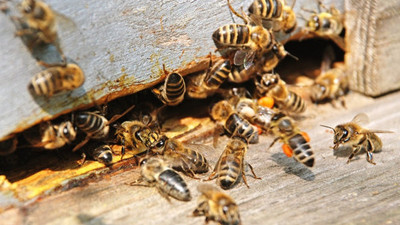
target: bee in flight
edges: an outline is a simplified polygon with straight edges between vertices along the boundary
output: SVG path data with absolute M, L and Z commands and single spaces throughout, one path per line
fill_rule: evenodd
M 158 98 L 166 105 L 171 106 L 175 106 L 179 104 L 183 101 L 186 90 L 186 85 L 184 80 L 182 76 L 178 73 L 168 73 L 165 68 L 165 65 L 163 65 L 164 71 L 164 73 L 168 74 L 165 80 L 163 85 L 161 85 L 158 89 L 156 88 L 152 89 L 152 91 L 156 96 Z
M 276 141 L 280 140 L 284 143 L 282 147 L 285 154 L 289 157 L 293 157 L 299 162 L 309 167 L 313 167 L 315 159 L 314 154 L 309 144 L 310 139 L 307 133 L 301 131 L 295 124 L 292 118 L 287 116 L 282 113 L 277 113 L 272 117 L 271 122 L 271 129 L 272 133 L 276 136 L 275 140 L 271 143 L 270 148 L 274 145 Z
M 244 138 L 246 142 L 254 144 L 254 143 L 258 143 L 259 137 L 257 128 L 248 121 L 241 116 L 236 112 L 231 104 L 227 100 L 223 100 L 216 103 L 211 109 L 211 114 L 210 112 L 211 117 L 219 123 L 216 128 L 214 134 L 214 146 L 216 146 L 217 137 L 218 135 L 218 131 L 224 130 L 231 136 L 238 136 Z
M 290 91 L 287 87 L 286 83 L 282 80 L 278 74 L 266 73 L 259 77 L 259 79 L 255 79 L 256 89 L 256 97 L 260 97 L 267 96 L 272 97 L 280 109 L 295 113 L 301 113 L 305 111 L 306 107 L 305 101 L 298 95 L 294 92 Z
M 246 163 L 244 159 L 247 151 L 247 145 L 246 140 L 240 137 L 232 137 L 227 144 L 216 165 L 213 172 L 209 176 L 208 180 L 212 180 L 217 178 L 217 184 L 224 189 L 228 189 L 232 188 L 235 184 L 239 182 L 241 177 L 248 188 L 249 188 L 245 175 L 245 168 L 247 165 L 250 169 L 255 179 L 262 179 L 255 175 L 253 168 L 250 164 Z
M 141 161 L 141 177 L 137 180 L 131 183 L 132 186 L 139 186 L 156 187 L 161 195 L 169 201 L 169 196 L 181 201 L 190 201 L 192 198 L 189 190 L 186 183 L 180 175 L 176 172 L 167 166 L 167 163 L 160 158 L 152 157 Z
M 207 173 L 210 167 L 205 157 L 199 152 L 195 150 L 193 150 L 202 147 L 204 148 L 208 146 L 200 145 L 196 145 L 184 146 L 181 142 L 174 138 L 167 138 L 164 134 L 159 140 L 157 144 L 150 150 L 153 152 L 162 155 L 164 160 L 174 169 L 178 171 L 182 171 L 186 175 L 192 178 L 198 179 L 195 174 L 200 173 Z
M 78 65 L 70 63 L 66 64 L 59 64 L 51 65 L 41 62 L 42 66 L 50 67 L 33 76 L 28 86 L 28 90 L 33 94 L 39 96 L 44 96 L 48 98 L 58 93 L 67 91 L 71 91 L 83 85 L 85 78 L 84 74 L 82 70 Z
M 205 220 L 207 224 L 210 221 L 214 221 L 224 225 L 240 225 L 241 223 L 239 211 L 238 207 L 234 200 L 227 194 L 221 191 L 217 188 L 211 185 L 205 184 L 200 184 L 197 189 L 201 194 L 198 199 L 198 204 L 197 208 L 193 212 L 193 216 L 205 216 L 206 218 Z
M 323 5 L 321 1 L 318 1 L 319 5 L 319 13 L 314 10 L 308 10 L 303 8 L 303 10 L 312 13 L 308 20 L 306 18 L 306 25 L 305 32 L 308 33 L 310 32 L 315 34 L 319 37 L 328 38 L 335 42 L 341 49 L 346 50 L 345 45 L 344 38 L 341 36 L 344 29 L 343 16 L 338 9 L 332 6 L 328 9 L 325 5 Z M 326 10 L 322 12 L 321 8 Z
M 334 134 L 334 138 L 333 142 L 334 144 L 333 149 L 336 150 L 338 149 L 340 145 L 351 146 L 352 152 L 348 159 L 347 163 L 349 163 L 354 156 L 362 150 L 366 152 L 368 162 L 375 165 L 376 164 L 373 159 L 373 152 L 376 152 L 382 150 L 382 142 L 380 138 L 375 133 L 392 133 L 392 131 L 370 130 L 363 128 L 358 124 L 365 124 L 369 122 L 369 117 L 364 113 L 358 113 L 350 122 L 338 125 L 334 128 L 324 125 L 320 125 L 333 130 Z
M 296 15 L 293 10 L 294 5 L 296 1 L 294 0 L 291 6 L 286 5 L 284 0 L 255 0 L 248 9 L 249 13 L 260 17 L 264 21 L 269 22 L 266 27 L 271 29 L 276 32 L 281 30 L 286 33 L 290 33 L 294 31 L 297 25 Z
M 249 69 L 253 65 L 253 61 L 255 57 L 263 52 L 271 49 L 273 44 L 275 41 L 273 36 L 270 31 L 264 28 L 261 21 L 256 18 L 250 18 L 243 13 L 243 16 L 236 12 L 230 4 L 230 1 L 228 0 L 228 5 L 231 11 L 237 16 L 241 18 L 245 21 L 245 24 L 230 24 L 220 27 L 213 33 L 212 38 L 216 46 L 223 56 L 231 53 L 233 51 L 224 52 L 224 50 L 231 50 L 235 51 L 233 61 L 235 65 L 244 65 L 244 69 Z M 251 19 L 253 23 L 249 23 Z
M 22 15 L 22 18 L 15 18 L 23 27 L 26 26 L 27 28 L 20 29 L 16 33 L 17 36 L 27 36 L 32 38 L 28 44 L 28 48 L 32 50 L 34 46 L 41 44 L 53 44 L 57 49 L 65 61 L 65 58 L 61 49 L 59 43 L 56 26 L 56 14 L 45 2 L 37 0 L 23 0 L 18 7 Z

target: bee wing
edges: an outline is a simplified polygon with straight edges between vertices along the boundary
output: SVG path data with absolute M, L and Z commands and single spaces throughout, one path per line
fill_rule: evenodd
M 238 50 L 235 52 L 234 59 L 234 65 L 235 65 L 239 66 L 244 64 L 245 59 L 248 53 L 248 51 L 246 50 Z
M 215 186 L 208 184 L 201 184 L 197 186 L 197 190 L 201 193 L 205 195 L 206 197 L 211 198 L 211 196 L 213 192 L 220 192 L 220 190 Z
M 367 114 L 364 113 L 360 113 L 356 115 L 351 121 L 353 123 L 359 124 L 360 125 L 364 125 L 368 123 L 369 123 L 369 116 L 368 118 Z
M 256 52 L 252 51 L 248 53 L 248 55 L 247 53 L 245 58 L 244 61 L 244 67 L 247 71 L 253 64 L 253 61 L 255 57 L 255 53 Z
M 376 133 L 395 133 L 393 131 L 379 130 L 368 130 L 368 132 Z M 367 133 L 367 132 L 363 132 L 359 133 L 362 134 Z
M 332 35 L 328 37 L 330 38 L 330 39 L 338 45 L 338 47 L 339 47 L 344 51 L 346 51 L 346 47 L 345 43 L 344 38 L 341 37 L 336 35 Z

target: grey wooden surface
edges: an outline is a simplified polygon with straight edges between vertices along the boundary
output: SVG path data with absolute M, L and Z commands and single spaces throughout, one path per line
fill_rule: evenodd
M 215 49 L 211 36 L 218 27 L 232 22 L 232 18 L 226 5 L 226 1 L 220 0 L 201 0 L 123 1 L 92 0 L 88 1 L 71 0 L 73 1 L 49 0 L 47 2 L 57 14 L 60 41 L 62 49 L 67 57 L 81 66 L 86 76 L 85 84 L 72 92 L 55 96 L 48 100 L 31 96 L 28 92 L 26 87 L 32 76 L 41 70 L 18 36 L 14 38 L 15 28 L 9 17 L 2 13 L 0 17 L 1 30 L 0 35 L 0 74 L 1 79 L 0 86 L 0 118 L 0 139 L 13 131 L 19 132 L 42 120 L 47 120 L 92 102 L 92 98 L 97 100 L 109 94 L 113 94 L 109 100 L 116 97 L 136 92 L 158 81 L 162 73 L 162 64 L 166 65 L 169 70 L 178 69 L 199 57 L 205 56 Z M 316 9 L 318 3 L 313 0 L 298 1 L 295 6 L 295 11 L 301 13 L 301 7 Z M 246 12 L 251 0 L 239 1 L 232 1 L 233 5 L 238 11 L 242 5 Z M 335 4 L 341 10 L 343 1 L 325 1 L 326 5 Z M 10 4 L 10 16 L 16 16 L 15 1 Z M 47 60 L 54 61 L 54 53 L 42 57 Z M 304 20 L 299 20 L 300 27 L 304 24 Z M 236 23 L 242 23 L 239 18 L 235 18 Z
M 316 156 L 316 166 L 310 169 L 285 156 L 281 149 L 281 144 L 276 144 L 272 149 L 267 149 L 272 140 L 270 136 L 262 136 L 259 144 L 250 145 L 246 159 L 254 168 L 256 173 L 263 180 L 256 180 L 248 176 L 249 189 L 242 183 L 227 192 L 238 202 L 243 224 L 400 224 L 400 179 L 398 167 L 400 160 L 399 147 L 400 106 L 397 102 L 400 92 L 377 99 L 372 99 L 353 93 L 346 97 L 348 109 L 334 108 L 329 104 L 316 107 L 311 105 L 307 112 L 310 116 L 301 121 L 299 126 L 311 136 L 311 144 Z M 7 210 L 0 214 L 1 224 L 172 224 L 204 224 L 203 217 L 195 218 L 190 216 L 196 205 L 196 200 L 199 194 L 196 190 L 199 181 L 184 177 L 188 183 L 193 197 L 192 201 L 186 203 L 173 200 L 169 203 L 152 188 L 134 187 L 127 185 L 138 177 L 138 170 L 132 170 L 80 187 L 46 197 L 34 203 L 27 203 Z M 332 145 L 332 133 L 318 125 L 323 124 L 333 126 L 350 120 L 359 112 L 367 113 L 371 121 L 366 128 L 392 130 L 394 134 L 379 134 L 384 144 L 383 150 L 379 153 L 374 154 L 376 165 L 368 164 L 363 153 L 359 155 L 349 164 L 345 163 L 350 152 L 342 151 L 335 153 L 328 147 Z M 222 137 L 215 152 L 208 152 L 206 155 L 211 164 L 215 163 L 227 140 Z
M 352 89 L 372 96 L 377 96 L 400 88 L 400 74 L 397 72 L 399 68 L 398 63 L 400 59 L 400 47 L 399 43 L 400 37 L 400 29 L 398 25 L 400 21 L 400 2 L 396 0 L 382 1 L 377 0 L 367 1 L 347 0 L 345 2 L 347 14 L 346 15 L 346 26 L 349 33 L 346 40 L 349 47 L 349 51 L 346 57 L 346 64 L 349 65 L 348 70 Z

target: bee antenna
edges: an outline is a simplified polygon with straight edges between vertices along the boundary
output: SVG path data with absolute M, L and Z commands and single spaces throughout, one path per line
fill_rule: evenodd
M 290 53 L 291 52 L 286 51 L 286 54 L 292 58 L 297 61 L 299 61 L 299 58 Z
M 293 0 L 291 7 L 291 9 L 293 9 L 296 2 L 296 0 Z
M 326 128 L 331 129 L 334 131 L 335 131 L 335 129 L 329 126 L 325 125 L 319 125 Z

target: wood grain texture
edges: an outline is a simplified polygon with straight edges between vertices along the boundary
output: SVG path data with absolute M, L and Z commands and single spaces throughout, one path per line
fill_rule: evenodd
M 307 112 L 310 116 L 299 122 L 299 126 L 311 136 L 311 145 L 316 155 L 316 166 L 310 169 L 283 155 L 280 143 L 269 149 L 267 148 L 273 139 L 269 136 L 262 136 L 259 144 L 250 145 L 246 159 L 254 168 L 256 173 L 263 180 L 256 180 L 248 176 L 249 189 L 242 183 L 227 192 L 234 198 L 239 205 L 243 224 L 400 224 L 400 177 L 397 170 L 400 159 L 398 152 L 400 125 L 400 106 L 397 102 L 400 92 L 377 99 L 372 99 L 353 93 L 346 97 L 348 109 L 334 108 L 329 104 L 315 107 L 311 104 Z M 196 200 L 199 194 L 196 190 L 199 181 L 185 177 L 194 199 L 188 203 L 172 200 L 170 204 L 152 188 L 133 187 L 126 184 L 138 178 L 138 170 L 132 170 L 112 176 L 86 186 L 51 195 L 33 203 L 20 204 L 0 214 L 0 221 L 5 224 L 165 224 L 204 224 L 204 217 L 194 218 L 190 216 L 196 205 Z M 318 125 L 323 124 L 332 126 L 349 121 L 359 112 L 366 112 L 371 121 L 366 128 L 392 130 L 394 134 L 379 134 L 384 144 L 382 152 L 374 154 L 377 165 L 368 164 L 363 153 L 359 155 L 349 164 L 346 163 L 349 152 L 341 151 L 334 154 L 331 149 L 333 134 Z M 215 152 L 207 152 L 206 156 L 213 166 L 228 139 L 222 137 Z
M 400 59 L 400 46 L 399 41 L 400 33 L 400 29 L 398 25 L 400 21 L 400 2 L 395 0 L 389 1 L 367 1 L 363 2 L 350 0 L 345 0 L 346 16 L 346 27 L 349 35 L 346 38 L 346 42 L 349 47 L 349 51 L 346 55 L 346 65 L 348 65 L 348 72 L 352 89 L 372 96 L 377 96 L 400 88 L 400 75 L 396 72 L 398 69 L 398 63 Z

